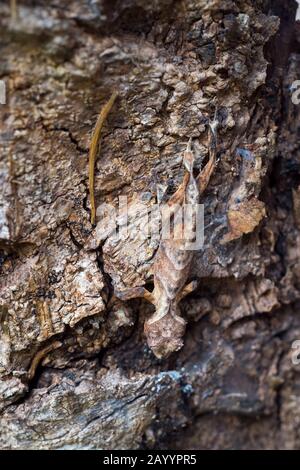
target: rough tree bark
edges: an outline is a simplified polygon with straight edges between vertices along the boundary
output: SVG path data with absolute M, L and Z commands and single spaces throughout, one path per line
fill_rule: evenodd
M 8 1 L 0 1 L 1 47 L 0 77 L 8 87 L 7 105 L 1 105 L 0 218 L 1 275 L 0 289 L 0 445 L 1 449 L 36 448 L 46 449 L 225 448 L 300 448 L 300 368 L 291 362 L 293 340 L 300 339 L 300 273 L 298 259 L 300 246 L 299 109 L 291 100 L 291 85 L 299 76 L 299 25 L 295 20 L 296 2 L 285 0 L 124 0 L 72 1 L 19 0 L 17 20 L 11 20 Z M 88 155 L 90 136 L 99 111 L 114 89 L 119 97 L 106 123 L 96 167 L 95 190 L 97 207 L 104 202 L 116 205 L 119 194 L 129 197 L 131 227 L 136 227 L 139 217 L 136 208 L 141 195 L 150 208 L 156 201 L 156 185 L 165 186 L 167 199 L 183 180 L 182 153 L 190 136 L 197 140 L 203 155 L 207 154 L 206 124 L 218 103 L 219 135 L 219 163 L 204 197 L 206 230 L 204 248 L 195 254 L 192 277 L 199 279 L 199 288 L 181 303 L 188 325 L 183 349 L 164 360 L 156 359 L 146 345 L 142 325 L 154 308 L 143 301 L 120 302 L 106 308 L 113 289 L 149 284 L 157 243 L 150 245 L 135 238 L 116 242 L 100 223 L 95 231 L 91 225 L 88 192 Z

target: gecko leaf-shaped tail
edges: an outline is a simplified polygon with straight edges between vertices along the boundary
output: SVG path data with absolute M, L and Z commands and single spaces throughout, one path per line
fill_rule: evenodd
M 175 313 L 175 308 L 174 310 L 171 304 L 168 313 L 159 318 L 155 315 L 145 322 L 144 329 L 148 344 L 151 349 L 157 358 L 167 357 L 173 352 L 175 352 L 181 349 L 183 345 L 183 338 L 186 326 L 186 321 L 181 317 Z

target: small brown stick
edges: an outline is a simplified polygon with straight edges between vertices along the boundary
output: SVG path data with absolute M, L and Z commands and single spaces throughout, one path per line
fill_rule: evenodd
M 93 226 L 95 224 L 96 214 L 95 200 L 94 189 L 94 177 L 96 157 L 99 146 L 99 141 L 103 125 L 112 107 L 117 96 L 115 91 L 111 96 L 109 100 L 103 107 L 99 115 L 92 135 L 89 153 L 89 191 L 90 195 L 91 217 L 91 222 Z

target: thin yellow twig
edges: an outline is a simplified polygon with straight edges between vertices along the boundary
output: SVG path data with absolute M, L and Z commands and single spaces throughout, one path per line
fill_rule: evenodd
M 99 115 L 92 135 L 89 153 L 89 191 L 90 195 L 91 217 L 91 222 L 94 226 L 95 223 L 96 215 L 95 199 L 94 190 L 94 176 L 96 157 L 99 146 L 99 141 L 103 125 L 112 107 L 117 96 L 117 92 L 114 92 L 107 103 L 103 107 Z
M 16 20 L 18 15 L 17 6 L 17 0 L 10 0 L 11 17 L 14 20 Z

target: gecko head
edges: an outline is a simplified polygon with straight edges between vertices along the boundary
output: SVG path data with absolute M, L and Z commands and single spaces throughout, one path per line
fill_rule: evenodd
M 193 171 L 195 159 L 194 154 L 192 150 L 192 139 L 190 138 L 188 142 L 187 147 L 184 153 L 183 162 L 186 169 L 189 173 L 192 173 Z
M 161 318 L 155 319 L 156 315 L 145 323 L 144 329 L 148 344 L 157 358 L 161 359 L 169 356 L 173 352 L 175 352 L 182 348 L 183 344 L 183 336 L 185 332 L 186 323 L 184 319 L 176 314 L 171 307 L 167 314 Z

